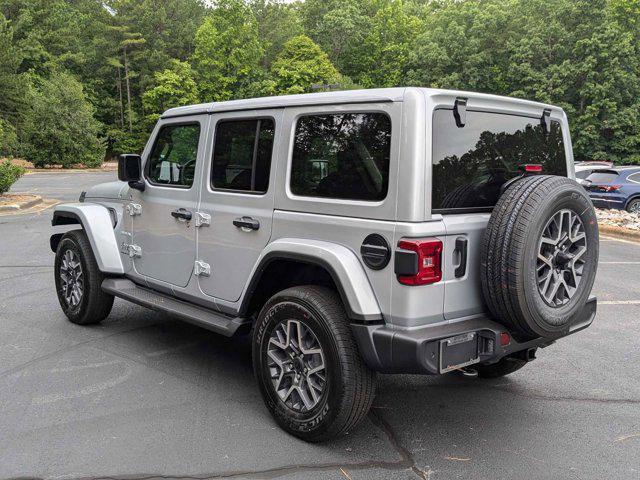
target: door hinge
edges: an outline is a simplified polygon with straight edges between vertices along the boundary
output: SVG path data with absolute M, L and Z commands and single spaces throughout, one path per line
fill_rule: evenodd
M 127 252 L 126 252 L 130 258 L 140 258 L 142 254 L 142 250 L 140 246 L 131 244 L 132 245 L 126 245 Z
M 201 261 L 195 261 L 194 274 L 197 276 L 206 276 L 206 277 L 210 276 L 211 269 L 209 264 L 206 263 Z
M 142 207 L 140 204 L 130 203 L 131 204 L 127 204 L 126 209 L 130 216 L 132 216 L 141 215 L 142 211 Z
M 211 223 L 211 215 L 201 212 L 196 212 L 195 215 L 195 226 L 198 227 L 205 226 L 209 226 Z

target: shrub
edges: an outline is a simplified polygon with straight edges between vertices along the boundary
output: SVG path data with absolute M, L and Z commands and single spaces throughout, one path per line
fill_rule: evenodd
M 25 169 L 17 165 L 13 165 L 9 160 L 5 160 L 4 162 L 0 163 L 0 195 L 6 193 L 9 189 L 13 183 L 14 183 L 25 173 Z
M 22 156 L 33 162 L 36 167 L 55 164 L 68 168 L 76 164 L 82 164 L 91 167 L 99 166 L 104 159 L 105 147 L 102 141 L 98 138 L 99 124 L 93 117 L 93 109 L 87 100 L 81 84 L 70 74 L 63 72 L 54 72 L 49 79 L 36 79 L 30 91 L 28 102 L 30 107 L 21 136 L 23 147 Z

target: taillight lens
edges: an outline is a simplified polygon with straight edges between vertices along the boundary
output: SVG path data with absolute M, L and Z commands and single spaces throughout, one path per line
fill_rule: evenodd
M 414 251 L 417 255 L 417 272 L 412 275 L 399 275 L 398 279 L 401 284 L 414 286 L 421 285 L 425 285 L 438 282 L 442 279 L 441 258 L 443 247 L 442 241 L 428 237 L 427 239 L 410 239 L 402 240 L 398 243 L 398 247 L 403 250 Z
M 532 173 L 540 173 L 544 170 L 541 164 L 525 164 L 524 167 L 525 172 Z
M 618 190 L 623 186 L 621 185 L 606 185 L 602 186 L 599 186 L 598 189 L 604 192 L 613 192 Z

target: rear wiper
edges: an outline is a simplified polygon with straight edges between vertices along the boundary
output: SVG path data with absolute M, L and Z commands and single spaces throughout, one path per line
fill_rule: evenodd
M 453 111 L 456 124 L 458 128 L 463 128 L 466 124 L 466 115 L 467 103 L 468 99 L 464 98 L 456 98 Z
M 543 132 L 545 135 L 549 134 L 551 127 L 551 118 L 550 120 L 551 110 L 549 109 L 544 109 L 540 121 Z

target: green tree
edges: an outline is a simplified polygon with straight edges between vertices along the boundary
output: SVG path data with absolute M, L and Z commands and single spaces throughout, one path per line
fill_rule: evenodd
M 195 50 L 192 61 L 202 98 L 207 101 L 222 101 L 237 97 L 236 93 L 245 88 L 260 75 L 260 62 L 263 52 L 258 37 L 258 26 L 251 10 L 242 0 L 222 0 L 217 3 L 211 16 L 207 17 L 196 33 L 195 40 Z
M 310 92 L 314 85 L 330 85 L 342 82 L 342 77 L 322 49 L 304 34 L 291 39 L 285 43 L 283 49 L 273 64 L 271 70 L 275 85 L 276 93 L 287 94 Z
M 21 137 L 23 155 L 37 167 L 53 164 L 59 164 L 66 168 L 76 164 L 82 164 L 94 167 L 100 165 L 104 158 L 105 147 L 98 137 L 99 125 L 93 116 L 93 109 L 87 100 L 81 84 L 74 76 L 64 72 L 53 72 L 50 79 L 35 79 L 29 93 L 30 107 Z
M 422 21 L 410 11 L 402 0 L 390 0 L 379 9 L 373 18 L 367 34 L 362 43 L 362 61 L 359 67 L 360 72 L 352 77 L 354 81 L 366 88 L 392 86 L 399 86 L 406 82 L 406 77 L 409 57 L 413 47 L 412 43 L 422 29 Z
M 22 83 L 22 76 L 17 73 L 21 60 L 19 53 L 13 42 L 13 31 L 4 17 L 0 12 L 0 156 L 11 156 L 15 154 L 17 146 L 16 126 L 22 122 L 24 105 L 24 89 Z
M 198 89 L 196 83 L 193 78 L 193 73 L 191 67 L 188 63 L 174 60 L 170 69 L 167 69 L 155 75 L 155 86 L 143 94 L 142 100 L 144 108 L 147 114 L 147 119 L 153 124 L 166 109 L 174 107 L 196 103 L 198 100 Z
M 264 51 L 262 62 L 263 67 L 269 68 L 282 48 L 285 42 L 294 37 L 304 33 L 301 17 L 297 6 L 287 3 L 274 2 L 269 0 L 253 0 L 250 4 L 258 25 L 259 40 Z

